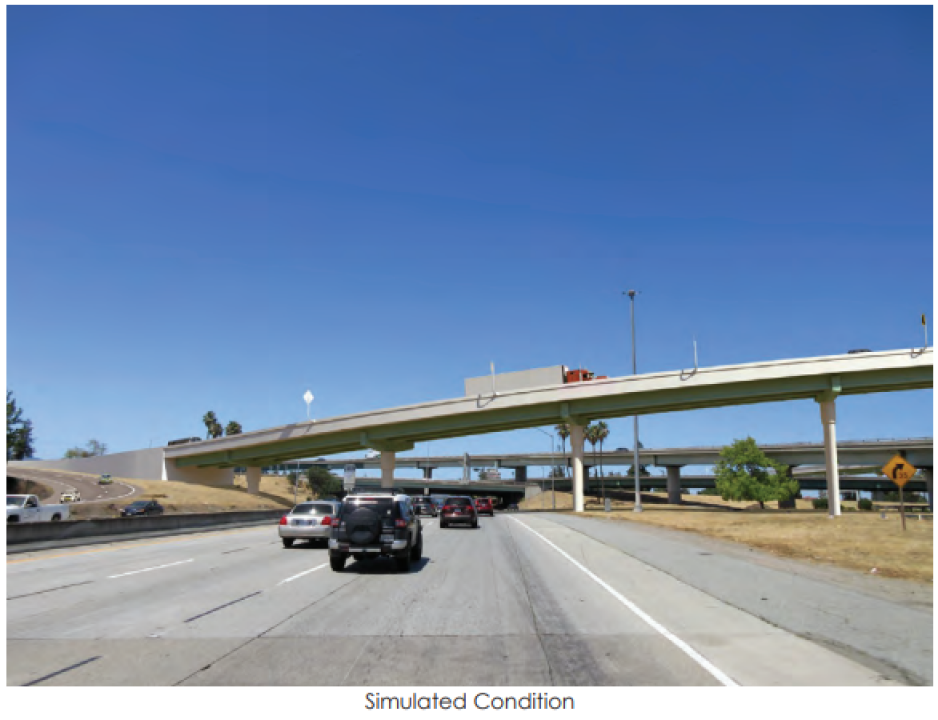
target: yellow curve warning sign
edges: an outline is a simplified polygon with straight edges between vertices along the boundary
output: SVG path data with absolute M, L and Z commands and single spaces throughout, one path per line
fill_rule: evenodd
M 883 474 L 890 478 L 898 487 L 903 487 L 912 477 L 918 469 L 913 466 L 904 458 L 897 454 L 890 459 L 882 469 Z

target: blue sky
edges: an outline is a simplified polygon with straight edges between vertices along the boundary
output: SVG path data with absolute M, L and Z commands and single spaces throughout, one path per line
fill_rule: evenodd
M 893 349 L 922 344 L 919 315 L 932 306 L 932 7 L 12 7 L 8 8 L 7 384 L 34 425 L 39 457 L 54 458 L 94 437 L 120 452 L 205 432 L 200 418 L 209 409 L 252 430 L 305 419 L 304 390 L 314 392 L 313 416 L 322 417 L 461 395 L 467 376 L 558 364 L 581 365 L 613 377 L 631 372 L 627 289 L 636 287 L 639 371 L 689 367 L 696 333 L 702 366 L 831 354 L 854 348 Z M 822 432 L 816 403 L 803 401 L 647 417 L 641 437 L 646 447 L 724 444 L 748 434 L 763 442 L 820 441 Z M 932 435 L 932 391 L 841 399 L 838 433 L 844 439 Z M 533 430 L 434 442 L 432 453 L 547 450 L 548 438 Z M 612 421 L 611 448 L 631 444 L 631 420 Z

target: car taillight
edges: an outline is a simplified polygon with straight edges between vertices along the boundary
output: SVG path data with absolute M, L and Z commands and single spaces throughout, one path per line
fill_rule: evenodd
M 288 524 L 288 520 L 286 515 L 282 516 L 279 522 L 280 525 L 286 525 Z
M 398 528 L 406 528 L 407 524 L 406 520 L 400 518 L 395 520 L 395 527 Z
M 331 526 L 332 524 L 332 520 L 331 516 L 326 516 L 322 518 L 321 525 L 326 526 Z

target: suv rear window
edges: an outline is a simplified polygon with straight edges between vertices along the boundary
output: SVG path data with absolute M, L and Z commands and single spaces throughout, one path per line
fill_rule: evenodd
M 343 505 L 341 513 L 345 517 L 355 510 L 361 507 L 368 507 L 384 517 L 393 517 L 393 510 L 396 503 L 395 499 L 391 497 L 386 497 L 382 498 L 355 498 L 351 500 L 347 500 Z
M 293 509 L 292 514 L 326 515 L 331 515 L 333 512 L 333 506 L 325 503 L 303 503 L 298 505 Z
M 467 498 L 457 497 L 447 499 L 445 504 L 453 506 L 471 506 L 471 500 Z

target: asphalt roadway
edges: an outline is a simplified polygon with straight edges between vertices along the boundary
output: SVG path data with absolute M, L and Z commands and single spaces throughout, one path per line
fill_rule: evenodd
M 408 574 L 397 574 L 388 561 L 352 562 L 339 574 L 329 568 L 326 549 L 301 543 L 284 550 L 275 525 L 8 556 L 7 581 L 7 685 L 78 685 L 549 686 L 808 685 L 869 686 L 931 683 L 932 613 L 930 587 L 921 585 L 872 585 L 798 564 L 781 564 L 768 556 L 685 534 L 602 520 L 540 513 L 515 513 L 482 519 L 480 528 L 439 528 L 436 519 L 425 520 L 424 559 Z M 872 621 L 884 629 L 858 646 L 837 613 L 843 611 L 861 625 Z M 801 612 L 809 629 L 791 627 Z
M 122 499 L 129 503 L 131 498 L 137 491 L 135 487 L 119 482 L 113 482 L 108 485 L 100 485 L 94 476 L 60 472 L 44 469 L 18 468 L 11 472 L 8 467 L 8 475 L 25 480 L 32 480 L 52 488 L 54 492 L 53 497 L 46 500 L 44 504 L 57 504 L 61 493 L 79 491 L 82 498 L 81 503 L 106 502 Z M 73 505 L 80 503 L 69 503 Z

